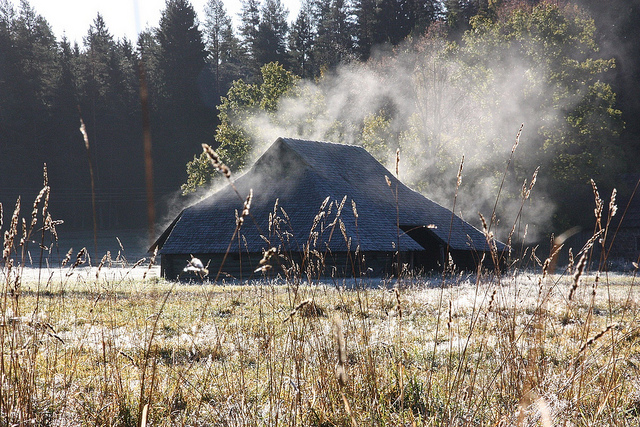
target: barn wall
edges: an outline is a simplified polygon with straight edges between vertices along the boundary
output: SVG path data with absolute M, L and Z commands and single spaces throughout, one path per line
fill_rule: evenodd
M 364 252 L 357 257 L 353 252 L 328 253 L 324 254 L 314 253 L 303 264 L 301 253 L 296 253 L 272 261 L 273 268 L 264 273 L 265 277 L 276 277 L 314 279 L 335 277 L 342 278 L 355 276 L 386 277 L 398 274 L 397 260 L 395 252 Z M 208 280 L 214 280 L 220 269 L 219 280 L 245 280 L 258 278 L 263 276 L 263 272 L 255 272 L 263 255 L 255 253 L 247 254 L 229 253 L 225 260 L 223 254 L 193 254 L 209 267 Z M 410 271 L 419 272 L 442 271 L 442 256 L 439 252 L 417 251 L 401 252 L 401 266 L 403 273 Z M 183 273 L 183 269 L 191 258 L 190 254 L 181 254 L 177 255 L 161 255 L 161 276 L 171 280 L 201 280 L 193 274 Z M 470 251 L 450 251 L 457 270 L 475 270 L 483 254 Z M 486 254 L 483 265 L 487 268 L 493 268 L 491 254 Z M 224 260 L 223 268 L 219 269 Z
M 396 253 L 391 252 L 364 252 L 357 257 L 353 252 L 317 253 L 313 254 L 303 263 L 301 253 L 295 253 L 272 261 L 273 268 L 264 273 L 265 277 L 275 277 L 279 275 L 286 278 L 300 277 L 306 279 L 353 277 L 355 271 L 355 276 L 386 277 L 398 274 Z M 259 267 L 262 254 L 252 253 L 248 254 L 229 253 L 225 260 L 223 254 L 193 254 L 209 267 L 208 279 L 213 281 L 220 270 L 219 280 L 246 280 L 262 277 L 263 273 L 254 271 Z M 401 267 L 403 272 L 411 271 L 418 272 L 442 271 L 442 253 L 431 251 L 401 251 Z M 183 273 L 183 269 L 191 258 L 190 254 L 181 254 L 177 255 L 161 255 L 161 275 L 171 280 L 201 280 L 193 274 Z M 451 256 L 457 269 L 462 270 L 475 270 L 482 259 L 483 253 L 468 251 L 452 251 Z M 484 258 L 484 268 L 494 268 L 491 256 L 487 253 Z M 223 268 L 219 269 L 224 259 Z
M 358 277 L 365 275 L 373 277 L 383 277 L 395 274 L 396 270 L 396 261 L 395 254 L 391 252 L 365 252 L 358 259 L 353 252 L 323 253 L 312 254 L 303 264 L 301 253 L 294 253 L 284 258 L 280 258 L 272 263 L 273 268 L 264 274 L 268 277 L 274 277 L 279 274 L 283 277 L 300 277 L 310 279 L 333 277 L 341 278 L 354 276 L 354 271 Z M 220 272 L 219 280 L 226 279 L 245 280 L 262 276 L 262 272 L 253 273 L 260 265 L 262 254 L 253 253 L 247 254 L 229 253 Z M 183 273 L 183 269 L 191 258 L 191 254 L 162 254 L 161 259 L 161 274 L 166 278 L 172 280 L 199 280 L 195 275 Z M 209 273 L 208 278 L 212 281 L 217 275 L 224 258 L 224 254 L 192 254 L 208 266 Z M 423 254 L 409 252 L 402 254 L 401 262 L 410 268 L 421 267 L 415 261 L 424 258 Z
M 495 268 L 491 254 L 487 252 L 459 251 L 451 250 L 451 256 L 456 269 L 469 271 L 477 269 L 478 265 L 482 262 L 484 268 L 491 269 Z M 504 264 L 499 267 L 504 269 Z M 503 262 L 506 260 L 502 257 Z
M 616 266 L 623 266 L 625 263 L 636 262 L 640 259 L 640 228 L 626 228 L 618 230 L 608 255 L 608 261 Z

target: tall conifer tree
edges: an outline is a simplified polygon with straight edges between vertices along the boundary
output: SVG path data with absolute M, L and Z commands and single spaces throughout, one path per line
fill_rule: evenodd
M 315 40 L 316 32 L 315 33 L 313 3 L 309 0 L 304 0 L 297 18 L 292 27 L 289 37 L 289 50 L 291 57 L 291 64 L 294 71 L 300 76 L 304 78 L 313 76 L 315 71 L 313 61 L 312 51 Z
M 243 59 L 243 54 L 240 47 L 240 43 L 234 33 L 231 19 L 228 15 L 222 0 L 209 0 L 205 9 L 205 36 L 207 51 L 209 55 L 208 59 L 214 83 L 215 103 L 219 102 L 219 97 L 226 93 L 232 80 L 242 75 L 242 71 L 240 65 Z
M 215 124 L 215 112 L 204 103 L 200 88 L 209 85 L 200 79 L 205 77 L 206 52 L 202 34 L 198 26 L 195 10 L 188 0 L 167 0 L 165 9 L 162 14 L 156 36 L 158 43 L 158 66 L 159 76 L 162 80 L 161 91 L 162 98 L 159 104 L 158 119 L 155 130 L 161 137 L 155 139 L 154 146 L 158 154 L 156 163 L 158 171 L 155 175 L 160 186 L 173 187 L 176 181 L 181 179 L 183 166 L 189 158 L 189 147 L 197 147 L 203 142 L 210 142 Z
M 254 56 L 259 66 L 272 62 L 279 62 L 284 65 L 288 62 L 287 51 L 287 45 L 288 25 L 287 21 L 288 11 L 285 9 L 280 0 L 265 0 L 261 10 L 261 17 L 254 45 Z

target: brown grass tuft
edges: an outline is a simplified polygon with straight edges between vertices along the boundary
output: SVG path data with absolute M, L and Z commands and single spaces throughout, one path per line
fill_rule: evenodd
M 336 377 L 340 386 L 341 387 L 345 387 L 348 380 L 346 369 L 347 357 L 347 353 L 342 324 L 342 320 L 336 315 L 333 320 L 333 329 L 336 345 L 337 354 Z

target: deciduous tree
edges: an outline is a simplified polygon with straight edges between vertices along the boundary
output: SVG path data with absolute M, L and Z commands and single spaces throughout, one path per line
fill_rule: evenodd
M 252 150 L 270 141 L 262 140 L 259 119 L 264 115 L 272 115 L 277 111 L 279 99 L 291 92 L 299 78 L 277 63 L 268 63 L 261 68 L 261 82 L 252 84 L 246 83 L 240 80 L 234 82 L 218 108 L 220 123 L 216 131 L 216 141 L 219 145 L 218 151 L 223 161 L 234 171 L 243 169 L 246 165 Z M 188 181 L 182 188 L 185 194 L 209 183 L 213 177 L 213 170 L 205 166 L 205 157 L 193 157 L 187 166 Z

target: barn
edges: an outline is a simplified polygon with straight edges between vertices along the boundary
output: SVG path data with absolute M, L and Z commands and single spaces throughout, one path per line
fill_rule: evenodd
M 452 262 L 460 269 L 474 269 L 491 248 L 483 233 L 448 210 L 406 186 L 361 147 L 341 144 L 285 138 L 278 138 L 248 171 L 205 199 L 183 210 L 150 248 L 160 254 L 162 275 L 169 279 L 179 278 L 192 255 L 208 264 L 209 278 L 220 277 L 247 279 L 265 274 L 260 263 L 266 250 L 273 248 L 278 253 L 268 264 L 274 267 L 266 273 L 301 277 L 349 277 L 355 275 L 388 276 L 399 273 L 400 269 L 425 271 L 441 270 L 446 262 Z M 250 212 L 238 227 L 246 197 L 252 192 Z M 497 251 L 505 250 L 505 245 L 495 241 Z

